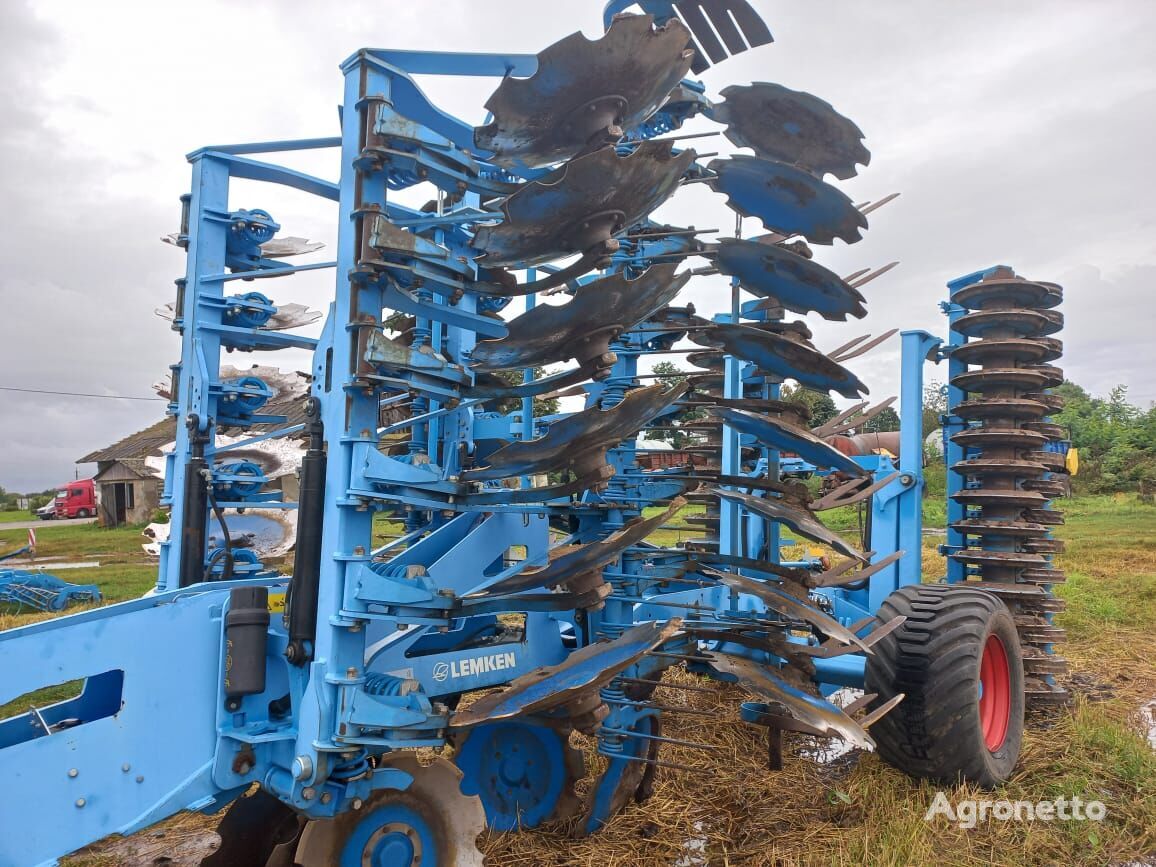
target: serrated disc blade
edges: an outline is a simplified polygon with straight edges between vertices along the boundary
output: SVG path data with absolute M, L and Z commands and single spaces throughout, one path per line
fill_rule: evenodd
M 847 179 L 857 175 L 856 164 L 869 165 L 870 153 L 862 143 L 863 133 L 852 121 L 835 111 L 830 104 L 809 93 L 792 90 L 776 83 L 756 82 L 749 85 L 731 85 L 720 91 L 726 101 L 712 106 L 709 114 L 713 120 L 728 125 L 725 134 L 736 146 L 752 148 L 756 156 L 802 167 L 820 177 L 829 173 L 840 179 Z
M 506 689 L 483 697 L 451 718 L 450 727 L 460 728 L 526 714 L 539 713 L 570 703 L 584 695 L 591 695 L 648 652 L 675 634 L 682 624 L 678 617 L 664 623 L 651 621 L 631 627 L 614 640 L 592 644 L 575 651 L 563 662 L 554 666 L 545 666 L 515 679 Z
M 726 238 L 720 240 L 716 256 L 717 267 L 724 273 L 738 278 L 742 286 L 754 294 L 775 299 L 786 309 L 799 314 L 816 312 L 828 320 L 845 321 L 848 315 L 861 318 L 866 315 L 863 296 L 854 288 L 825 267 L 776 245 L 741 239 Z
M 758 597 L 772 609 L 788 617 L 802 620 L 814 626 L 826 635 L 853 646 L 870 653 L 869 647 L 851 631 L 837 621 L 800 599 L 769 583 L 735 573 L 723 572 L 706 568 L 702 572 L 713 577 L 727 586 L 740 592 Z
M 784 378 L 793 378 L 805 387 L 823 392 L 834 391 L 850 399 L 855 399 L 868 392 L 867 387 L 851 372 L 812 347 L 765 330 L 743 325 L 718 324 L 711 328 L 691 334 L 691 339 L 700 345 L 714 346 L 753 364 L 765 371 Z
M 814 244 L 832 244 L 836 237 L 849 244 L 861 240 L 861 229 L 867 229 L 867 219 L 845 194 L 802 169 L 750 156 L 740 155 L 729 158 L 713 160 L 707 167 L 717 175 L 709 182 L 713 190 L 728 196 L 728 206 L 743 216 L 759 218 L 766 229 L 788 236 L 801 235 Z
M 812 434 L 807 430 L 770 416 L 762 416 L 748 411 L 725 407 L 715 407 L 711 412 L 742 433 L 753 436 L 761 444 L 796 454 L 804 460 L 821 468 L 830 468 L 857 477 L 865 475 L 866 471 L 852 459 Z
M 378 766 L 397 769 L 412 776 L 413 782 L 407 790 L 381 789 L 366 799 L 360 810 L 350 810 L 332 819 L 313 820 L 305 826 L 295 859 L 300 867 L 330 867 L 347 864 L 388 864 L 408 867 L 429 864 L 483 867 L 483 857 L 475 841 L 485 829 L 485 814 L 480 798 L 463 794 L 461 790 L 462 772 L 448 760 L 439 758 L 429 765 L 422 765 L 413 751 L 388 753 Z M 401 862 L 385 859 L 404 852 L 409 858 Z
M 668 388 L 663 383 L 631 391 L 620 403 L 608 410 L 592 407 L 564 418 L 552 424 L 545 435 L 533 440 L 508 443 L 489 455 L 486 466 L 466 471 L 462 477 L 468 481 L 499 479 L 571 469 L 580 476 L 593 472 L 605 464 L 605 451 L 633 436 L 653 419 L 669 408 L 684 394 L 688 387 L 687 383 L 680 383 Z
M 535 180 L 521 187 L 501 205 L 505 220 L 498 225 L 479 228 L 472 243 L 485 267 L 530 266 L 591 249 L 641 219 L 672 195 L 695 156 L 693 149 L 674 153 L 669 142 L 645 141 L 627 156 L 618 156 L 615 148 L 607 148 L 576 158 L 541 180 Z
M 863 728 L 833 704 L 806 693 L 788 684 L 765 667 L 749 660 L 724 654 L 714 653 L 709 664 L 718 671 L 735 677 L 740 686 L 752 693 L 783 705 L 792 717 L 807 725 L 861 748 L 874 747 L 874 742 Z
M 549 551 L 549 564 L 543 568 L 520 573 L 489 586 L 477 593 L 469 594 L 466 598 L 470 600 L 507 595 L 541 587 L 552 587 L 565 584 L 568 580 L 600 569 L 619 557 L 624 550 L 642 541 L 676 514 L 687 502 L 679 496 L 662 513 L 645 519 L 636 519 L 605 539 L 590 543 L 558 546 Z
M 537 167 L 571 158 L 593 141 L 606 136 L 609 127 L 630 130 L 654 113 L 690 68 L 692 53 L 686 49 L 690 33 L 677 18 L 655 29 L 650 15 L 629 15 L 616 18 L 603 37 L 592 41 L 576 32 L 539 53 L 537 72 L 526 78 L 505 78 L 484 106 L 494 116 L 490 124 L 475 128 L 474 137 L 478 149 L 491 152 L 490 162 L 509 167 Z
M 784 524 L 802 536 L 818 543 L 827 545 L 844 555 L 866 563 L 868 558 L 830 530 L 811 514 L 805 511 L 786 504 L 783 500 L 774 497 L 760 498 L 737 491 L 720 488 L 715 488 L 711 491 L 723 499 L 740 504 L 750 511 Z
M 473 369 L 485 371 L 542 365 L 573 359 L 583 363 L 595 361 L 610 351 L 608 344 L 624 331 L 647 318 L 672 301 L 690 278 L 689 272 L 675 276 L 676 264 L 653 265 L 637 279 L 630 280 L 621 272 L 584 284 L 578 289 L 573 300 L 564 305 L 539 305 L 509 322 L 507 335 L 499 339 L 479 341 L 472 352 Z

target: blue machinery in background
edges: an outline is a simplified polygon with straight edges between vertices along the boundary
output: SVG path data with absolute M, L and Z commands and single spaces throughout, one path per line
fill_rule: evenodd
M 875 205 L 855 206 L 823 177 L 849 178 L 868 157 L 857 128 L 818 99 L 771 84 L 727 88 L 715 103 L 689 74 L 771 37 L 745 2 L 642 2 L 646 16 L 617 15 L 631 4 L 609 3 L 602 41 L 572 35 L 537 56 L 362 50 L 345 62 L 340 137 L 209 147 L 195 152 L 177 243 L 187 251 L 172 322 L 182 341 L 171 397 L 179 431 L 165 477 L 173 531 L 162 548 L 156 595 L 0 634 L 4 703 L 54 684 L 83 680 L 80 695 L 0 721 L 0 758 L 11 782 L 0 804 L 0 862 L 40 864 L 111 833 L 128 834 L 183 809 L 226 812 L 220 849 L 206 864 L 264 863 L 289 851 L 299 864 L 475 864 L 482 817 L 503 830 L 582 812 L 577 827 L 591 832 L 651 783 L 661 744 L 694 747 L 662 736 L 653 689 L 672 664 L 740 685 L 761 699 L 743 712 L 758 724 L 870 744 L 866 729 L 896 703 L 842 709 L 822 698 L 840 686 L 863 687 L 865 652 L 901 624 L 874 618 L 885 597 L 921 579 L 922 367 L 941 342 L 923 331 L 902 333 L 901 454 L 846 458 L 822 438 L 865 423 L 864 403 L 812 431 L 800 406 L 779 400 L 783 380 L 857 399 L 866 389 L 841 363 L 873 346 L 858 339 L 825 355 L 787 311 L 839 320 L 866 314 L 858 287 L 886 270 L 840 278 L 813 262 L 807 243 L 855 242 Z M 234 179 L 270 183 L 338 204 L 336 260 L 293 266 L 270 213 L 238 209 L 229 190 Z M 221 380 L 221 351 L 311 350 L 314 354 L 303 426 L 259 413 L 272 392 L 256 377 Z M 297 503 L 276 498 L 258 465 L 231 458 L 217 431 L 242 422 L 306 441 Z M 651 216 L 681 185 L 702 182 L 770 234 L 712 241 Z M 240 292 L 236 280 L 283 277 L 320 267 L 334 270 L 334 295 L 319 339 L 276 324 L 280 292 Z M 229 543 L 227 508 L 298 510 L 298 537 L 289 578 Z M 417 87 L 415 74 L 501 77 L 486 124 L 475 128 L 440 110 Z M 704 460 L 669 469 L 643 469 L 633 440 L 641 429 L 684 427 Z M 698 114 L 724 126 L 727 137 L 756 154 L 703 162 L 667 135 Z M 690 278 L 706 272 L 732 278 L 731 310 L 710 320 L 671 303 Z M 642 385 L 639 359 L 671 351 L 686 336 L 701 372 L 674 384 Z M 646 541 L 684 506 L 684 496 L 704 503 L 701 538 L 670 549 Z M 592 733 L 609 764 L 579 803 L 570 731 Z M 855 546 L 821 525 L 819 510 L 869 501 L 870 536 Z M 339 149 L 340 177 L 335 183 L 270 162 L 283 152 Z M 781 473 L 784 452 L 834 479 L 820 496 Z M 584 411 L 535 419 L 532 400 L 568 391 L 586 396 Z M 450 745 L 456 761 L 422 766 L 408 749 Z M 405 528 L 400 538 L 374 546 L 376 515 Z M 831 565 L 783 535 L 831 546 L 843 559 Z M 406 189 L 427 194 L 428 205 L 404 206 Z M 535 379 L 534 368 L 557 362 L 567 369 Z M 703 269 L 676 271 L 690 256 L 706 260 Z M 496 315 L 524 296 L 526 313 Z M 207 550 L 214 521 L 226 544 Z M 403 421 L 382 421 L 389 408 L 406 407 Z M 565 306 L 542 303 L 554 291 L 569 294 Z

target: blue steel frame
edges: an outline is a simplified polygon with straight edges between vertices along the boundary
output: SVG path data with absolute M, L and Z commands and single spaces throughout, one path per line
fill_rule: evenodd
M 639 620 L 712 607 L 753 612 L 757 601 L 724 589 L 654 591 L 655 576 L 686 555 L 642 545 L 605 573 L 615 590 L 603 610 L 588 616 L 515 605 L 463 607 L 462 596 L 547 559 L 551 505 L 504 491 L 505 502 L 462 486 L 457 448 L 531 436 L 536 429 L 529 397 L 515 418 L 494 418 L 460 397 L 468 378 L 455 364 L 424 352 L 389 358 L 363 335 L 380 331 L 383 309 L 415 315 L 418 341 L 464 358 L 478 335 L 501 336 L 505 325 L 483 314 L 469 291 L 449 305 L 453 282 L 473 280 L 472 265 L 433 267 L 440 248 L 459 256 L 465 248 L 454 228 L 481 216 L 479 195 L 491 180 L 478 175 L 458 207 L 429 216 L 393 204 L 387 194 L 424 170 L 443 181 L 460 179 L 465 150 L 473 149 L 473 128 L 431 106 L 409 74 L 531 75 L 535 56 L 363 50 L 342 64 L 345 85 L 341 137 L 212 147 L 195 152 L 187 234 L 188 267 L 174 325 L 182 331 L 182 363 L 175 371 L 177 419 L 197 418 L 190 431 L 181 424 L 166 476 L 174 529 L 190 524 L 179 493 L 206 480 L 187 476 L 195 433 L 205 436 L 205 458 L 212 466 L 221 349 L 290 346 L 314 348 L 312 396 L 320 401 L 328 457 L 317 628 L 310 664 L 299 668 L 285 661 L 287 634 L 276 616 L 268 631 L 265 689 L 226 709 L 221 694 L 230 581 L 178 588 L 185 535 L 176 532 L 163 548 L 155 596 L 1 634 L 2 703 L 51 683 L 87 678 L 83 695 L 0 723 L 0 753 L 21 794 L 0 804 L 4 827 L 21 827 L 21 838 L 0 837 L 0 861 L 44 862 L 110 833 L 130 833 L 181 809 L 217 809 L 256 782 L 305 814 L 319 818 L 344 811 L 376 789 L 409 786 L 409 775 L 390 769 L 368 770 L 367 756 L 394 748 L 443 745 L 448 716 L 442 697 L 501 682 L 566 656 L 564 634 L 572 631 L 580 643 L 617 634 Z M 229 272 L 229 182 L 233 177 L 280 184 L 339 204 L 337 262 L 280 271 L 335 266 L 335 298 L 320 340 L 227 324 L 225 284 L 246 275 Z M 839 617 L 849 622 L 874 609 L 890 589 L 919 579 L 921 364 L 937 341 L 920 331 L 904 334 L 903 477 L 878 495 L 873 544 L 880 557 L 902 545 L 908 556 L 872 579 L 868 590 L 828 593 Z M 676 487 L 638 472 L 632 442 L 612 453 L 617 479 L 583 511 L 573 542 L 603 537 Z M 429 282 L 408 286 L 366 270 L 362 257 L 366 221 L 374 215 L 422 232 L 418 253 Z M 619 688 L 602 693 L 611 708 L 598 747 L 623 769 L 649 735 L 656 711 L 627 700 Z M 777 528 L 722 503 L 722 554 L 767 548 L 771 560 L 779 559 Z M 408 456 L 388 457 L 378 452 L 380 403 L 409 388 L 417 390 Z M 479 653 L 460 644 L 491 629 L 496 612 L 512 610 L 527 615 L 523 638 L 496 647 L 505 657 L 500 669 L 465 665 Z M 369 112 L 383 128 L 407 118 L 412 146 L 389 171 L 362 160 Z M 256 159 L 250 154 L 340 147 L 342 173 L 337 184 Z M 381 510 L 407 517 L 406 549 L 382 568 L 372 544 L 373 515 Z M 608 407 L 632 384 L 646 340 L 627 333 L 616 348 L 623 359 L 612 380 L 593 392 Z M 825 684 L 862 683 L 862 658 L 848 657 L 820 669 Z M 723 471 L 739 471 L 739 433 L 726 427 L 723 438 Z M 744 365 L 726 360 L 725 395 L 742 396 Z M 267 587 L 276 608 L 285 578 L 246 578 L 245 585 Z M 631 669 L 632 676 L 653 676 L 664 664 L 653 656 Z M 617 778 L 610 772 L 596 798 L 607 803 Z M 86 724 L 58 731 L 54 724 L 74 714 Z M 514 544 L 525 548 L 525 559 L 509 563 L 507 553 Z M 287 694 L 292 711 L 279 714 L 272 707 Z M 729 321 L 741 317 L 736 286 Z M 163 636 L 138 653 L 142 636 Z M 774 471 L 778 455 L 769 449 L 763 457 Z M 778 384 L 765 382 L 763 395 L 777 395 Z M 296 426 L 266 436 L 297 434 Z

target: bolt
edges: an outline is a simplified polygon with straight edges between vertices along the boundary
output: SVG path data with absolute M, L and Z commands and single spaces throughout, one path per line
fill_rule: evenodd
M 75 768 L 73 768 L 68 771 L 68 776 L 71 778 L 76 778 L 78 775 L 78 770 Z
M 346 671 L 346 677 L 352 679 L 357 678 L 359 674 L 357 667 L 348 667 Z
M 138 784 L 143 783 L 144 779 L 144 775 L 138 775 L 135 780 Z
M 306 755 L 299 755 L 294 760 L 292 767 L 292 773 L 295 780 L 302 781 L 310 777 L 313 772 L 313 764 L 311 758 Z
M 359 798 L 355 798 L 351 803 L 352 809 L 356 810 L 360 810 L 363 805 L 363 801 Z
M 302 791 L 302 798 L 306 800 L 312 800 L 316 794 L 316 790 L 312 787 L 305 787 Z
M 78 798 L 75 802 L 75 806 L 78 808 L 82 808 L 86 806 L 86 799 L 82 798 Z
M 353 552 L 355 556 L 365 556 L 365 550 L 364 546 L 359 545 L 354 548 Z
M 131 767 L 128 763 L 126 763 L 121 766 L 121 771 L 126 773 L 130 771 Z
M 329 804 L 332 799 L 332 794 L 327 791 L 323 792 L 320 798 L 320 802 L 323 804 Z

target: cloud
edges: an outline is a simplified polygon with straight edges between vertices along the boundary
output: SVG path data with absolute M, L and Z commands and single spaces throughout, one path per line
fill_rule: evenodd
M 999 4 L 845 3 L 757 4 L 777 41 L 709 70 L 704 77 L 711 94 L 730 83 L 767 79 L 815 93 L 855 120 L 866 133 L 873 163 L 842 188 L 859 201 L 901 190 L 902 198 L 875 214 L 862 244 L 817 249 L 818 259 L 842 274 L 900 259 L 901 267 L 867 287 L 870 315 L 864 323 L 812 323 L 819 347 L 831 348 L 862 332 L 898 327 L 944 331 L 938 308 L 946 280 L 996 262 L 1011 264 L 1026 276 L 1067 282 L 1067 371 L 1095 392 L 1123 380 L 1136 400 L 1156 397 L 1143 361 L 1151 359 L 1147 299 L 1156 262 L 1156 209 L 1148 192 L 1151 154 L 1156 152 L 1156 70 L 1149 44 L 1156 6 L 1118 0 L 1095 4 L 1058 0 Z M 190 184 L 184 154 L 205 144 L 334 134 L 341 87 L 338 63 L 361 46 L 533 52 L 575 30 L 597 34 L 602 3 L 554 4 L 546 15 L 539 0 L 510 0 L 484 8 L 469 0 L 427 4 L 254 2 L 174 3 L 76 4 L 67 0 L 44 0 L 33 5 L 7 4 L 1 38 L 0 197 L 8 218 L 0 235 L 0 385 L 145 396 L 179 354 L 177 336 L 151 311 L 171 299 L 184 260 L 156 238 L 177 228 L 177 198 Z M 163 404 L 0 393 L 0 483 L 9 489 L 44 489 L 72 476 L 74 459 L 156 420 Z M 333 207 L 252 184 L 237 184 L 233 207 L 265 207 L 291 233 L 334 243 Z M 670 221 L 731 230 L 733 215 L 701 186 L 684 190 L 662 213 Z M 476 122 L 494 82 L 446 78 L 422 83 L 435 101 Z M 850 364 L 881 398 L 898 388 L 897 340 Z M 316 273 L 260 285 L 266 294 L 323 308 L 332 293 L 331 277 Z M 729 305 L 726 281 L 705 278 L 686 293 L 704 313 Z M 294 165 L 325 177 L 337 176 L 335 153 L 297 157 Z M 252 360 L 289 367 L 307 363 L 300 353 Z M 700 151 L 730 149 L 722 136 L 694 142 Z

